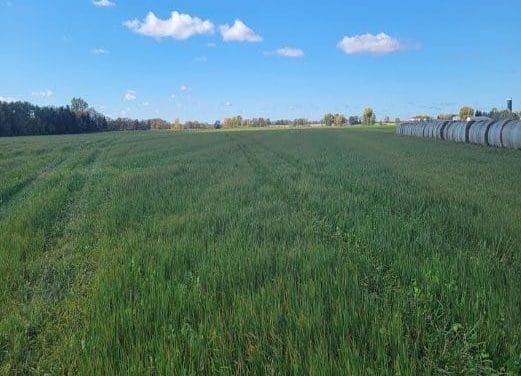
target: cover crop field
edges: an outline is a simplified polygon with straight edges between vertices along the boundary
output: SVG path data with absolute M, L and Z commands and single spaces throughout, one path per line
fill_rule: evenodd
M 521 368 L 521 151 L 396 137 L 393 128 L 212 132 L 146 132 L 0 139 L 0 374 L 273 374 L 520 374 Z

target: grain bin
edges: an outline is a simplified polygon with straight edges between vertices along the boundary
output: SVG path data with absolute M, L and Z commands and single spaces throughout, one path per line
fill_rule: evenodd
M 488 134 L 490 126 L 495 122 L 491 120 L 480 120 L 473 123 L 470 127 L 468 133 L 468 142 L 475 144 L 488 145 Z
M 502 137 L 502 132 L 505 125 L 511 122 L 511 120 L 504 120 L 493 123 L 489 128 L 487 141 L 488 145 L 493 146 L 501 147 L 503 146 Z
M 511 121 L 506 124 L 503 128 L 502 133 L 502 143 L 504 147 L 517 149 L 521 149 L 521 121 Z

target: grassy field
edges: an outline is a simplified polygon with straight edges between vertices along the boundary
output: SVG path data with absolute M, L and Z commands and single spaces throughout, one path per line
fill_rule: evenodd
M 0 139 L 0 374 L 296 374 L 521 374 L 521 152 L 395 136 L 392 128 L 357 129 L 187 133 L 153 132 Z

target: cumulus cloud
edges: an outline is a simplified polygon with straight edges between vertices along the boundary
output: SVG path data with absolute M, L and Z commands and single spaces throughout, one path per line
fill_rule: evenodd
M 275 52 L 278 56 L 288 58 L 300 58 L 304 57 L 304 51 L 301 49 L 285 47 L 276 50 Z
M 99 55 L 106 55 L 110 53 L 111 52 L 107 50 L 102 48 L 98 48 L 96 49 L 92 49 L 91 52 L 92 54 Z
M 364 34 L 351 36 L 346 36 L 338 43 L 337 47 L 339 48 L 347 54 L 387 54 L 403 50 L 407 47 L 399 40 L 384 33 L 380 33 L 375 35 L 368 33 Z
M 185 85 L 181 85 L 179 90 L 182 92 L 186 92 L 190 91 L 190 88 L 189 87 Z
M 127 90 L 124 96 L 124 99 L 127 101 L 135 101 L 137 98 L 137 92 L 134 90 Z
M 232 26 L 227 24 L 220 26 L 220 32 L 225 42 L 260 42 L 264 39 L 259 35 L 257 34 L 244 23 L 241 20 L 237 19 Z
M 185 40 L 195 35 L 208 34 L 212 34 L 215 28 L 214 24 L 208 20 L 204 20 L 174 11 L 169 18 L 164 20 L 157 17 L 153 12 L 149 12 L 143 21 L 136 19 L 124 22 L 124 26 L 136 33 L 146 36 L 160 39 L 169 37 L 180 40 Z
M 96 7 L 112 7 L 116 5 L 113 1 L 109 0 L 94 0 L 93 3 Z
M 46 98 L 51 97 L 54 93 L 50 90 L 48 89 L 44 91 L 35 92 L 37 91 L 31 93 L 31 94 L 33 97 Z

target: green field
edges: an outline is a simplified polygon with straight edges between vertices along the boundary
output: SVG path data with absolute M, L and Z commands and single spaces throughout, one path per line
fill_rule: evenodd
M 521 374 L 521 152 L 469 145 L 397 137 L 391 128 L 236 132 L 146 132 L 0 139 L 0 374 L 296 374 Z

